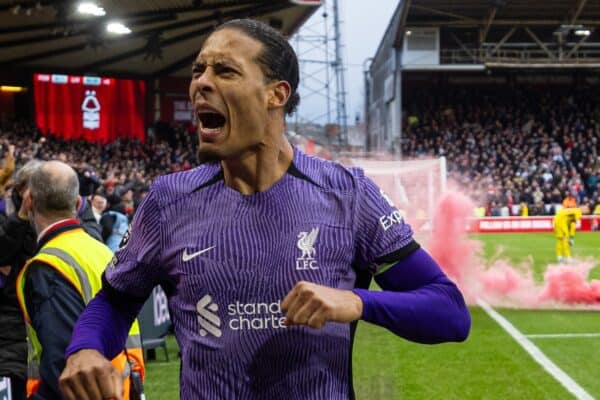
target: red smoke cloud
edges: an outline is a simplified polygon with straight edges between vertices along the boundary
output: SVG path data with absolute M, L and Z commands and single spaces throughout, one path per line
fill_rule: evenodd
M 534 280 L 530 262 L 525 262 L 518 266 L 512 265 L 508 260 L 496 259 L 487 265 L 481 254 L 481 243 L 467 238 L 467 223 L 475 207 L 468 197 L 456 192 L 448 192 L 441 199 L 437 207 L 431 236 L 427 248 L 449 276 L 459 285 L 468 303 L 473 304 L 480 298 L 493 305 L 497 305 L 524 308 L 559 307 L 566 305 L 584 304 L 600 306 L 600 280 L 587 281 L 588 276 L 595 263 L 591 260 L 575 261 L 567 265 L 549 265 L 544 276 L 544 282 L 539 283 Z

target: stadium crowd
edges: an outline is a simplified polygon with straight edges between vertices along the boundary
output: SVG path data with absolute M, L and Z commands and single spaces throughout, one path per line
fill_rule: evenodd
M 436 96 L 416 96 L 410 100 L 402 146 L 402 155 L 414 158 L 446 156 L 448 163 L 448 177 L 456 182 L 479 203 L 479 216 L 540 215 L 553 215 L 564 201 L 576 202 L 584 214 L 600 213 L 600 99 L 598 93 L 584 89 L 571 93 L 555 91 L 541 91 L 534 88 L 485 89 L 475 90 L 448 90 Z
M 0 172 L 0 199 L 0 213 L 8 214 L 12 211 L 10 201 L 10 175 L 31 159 L 50 160 L 55 159 L 68 163 L 77 171 L 80 183 L 80 195 L 85 196 L 100 194 L 108 200 L 108 208 L 117 203 L 124 203 L 127 215 L 131 216 L 134 209 L 147 192 L 154 177 L 172 172 L 189 169 L 196 164 L 196 150 L 195 135 L 188 135 L 184 128 L 175 125 L 172 137 L 170 141 L 160 139 L 154 136 L 149 137 L 145 143 L 132 139 L 122 139 L 106 144 L 98 144 L 81 141 L 66 141 L 54 135 L 43 135 L 31 122 L 3 121 L 0 125 Z M 15 148 L 11 157 L 9 150 L 11 146 Z M 2 175 L 6 175 L 3 182 Z

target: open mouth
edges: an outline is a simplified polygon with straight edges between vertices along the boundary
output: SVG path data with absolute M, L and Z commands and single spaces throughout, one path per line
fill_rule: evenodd
M 198 117 L 201 124 L 202 130 L 211 133 L 215 133 L 220 132 L 221 128 L 225 125 L 226 119 L 223 115 L 217 112 L 207 111 L 203 111 L 198 113 Z

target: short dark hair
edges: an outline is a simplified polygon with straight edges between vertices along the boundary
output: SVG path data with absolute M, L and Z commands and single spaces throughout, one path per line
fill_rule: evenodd
M 105 199 L 107 199 L 107 196 L 105 192 L 99 189 L 92 193 L 90 199 L 94 199 L 96 197 L 101 197 Z
M 285 110 L 286 114 L 290 115 L 294 113 L 300 101 L 300 97 L 297 91 L 299 80 L 299 69 L 298 60 L 295 52 L 284 36 L 277 30 L 262 22 L 251 19 L 235 19 L 226 22 L 215 28 L 214 32 L 226 29 L 236 29 L 241 31 L 250 37 L 262 43 L 264 47 L 264 49 L 257 59 L 264 75 L 271 80 L 283 80 L 288 82 L 291 87 L 291 93 L 285 106 Z

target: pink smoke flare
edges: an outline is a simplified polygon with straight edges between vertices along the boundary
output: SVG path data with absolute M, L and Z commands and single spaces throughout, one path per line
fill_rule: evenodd
M 593 260 L 575 260 L 567 265 L 549 265 L 544 276 L 544 282 L 535 282 L 532 271 L 532 262 L 528 261 L 516 266 L 501 258 L 496 258 L 487 265 L 481 253 L 481 243 L 468 238 L 467 233 L 468 221 L 474 208 L 473 202 L 466 196 L 457 192 L 447 192 L 441 199 L 437 207 L 431 236 L 426 247 L 430 253 L 461 289 L 468 303 L 473 305 L 479 298 L 493 305 L 520 308 L 555 308 L 585 305 L 600 306 L 600 280 L 587 281 L 588 275 L 594 264 Z

